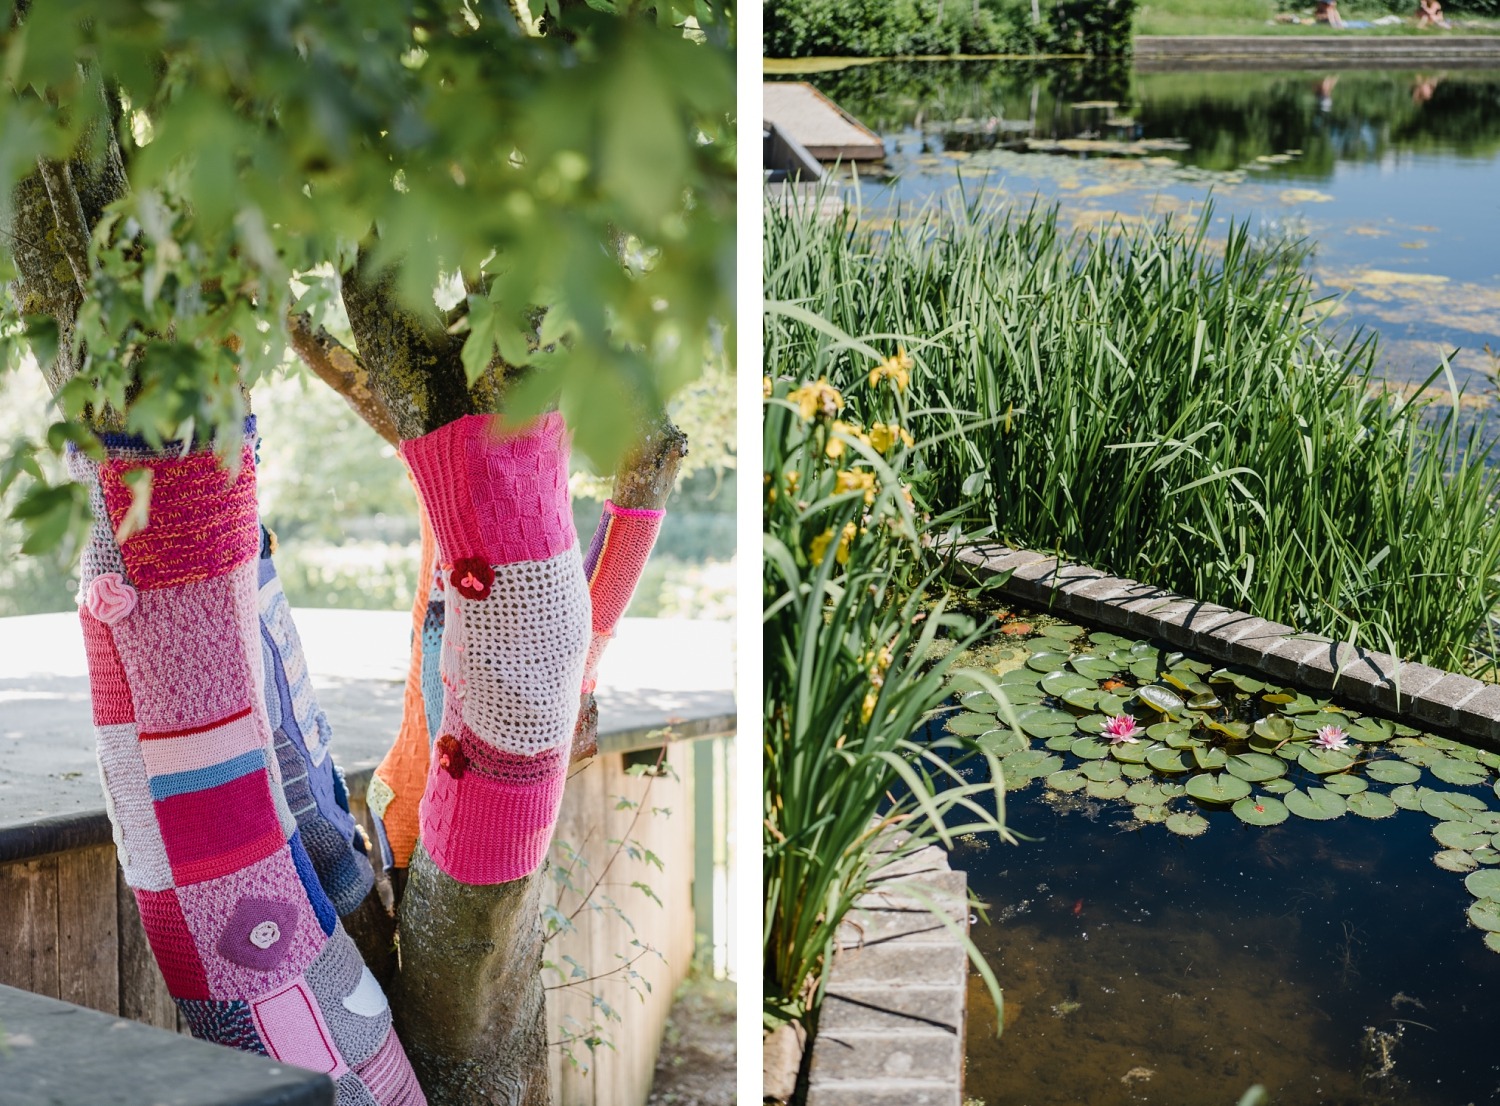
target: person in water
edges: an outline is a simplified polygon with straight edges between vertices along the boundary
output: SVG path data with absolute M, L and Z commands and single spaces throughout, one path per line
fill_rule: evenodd
M 1418 28 L 1437 27 L 1444 29 L 1452 29 L 1452 25 L 1445 18 L 1439 0 L 1419 0 L 1416 24 Z

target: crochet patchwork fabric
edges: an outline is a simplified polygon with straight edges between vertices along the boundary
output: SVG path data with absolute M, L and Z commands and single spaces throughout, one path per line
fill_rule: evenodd
M 102 463 L 73 452 L 68 465 L 98 508 L 80 580 L 80 613 L 90 671 L 100 768 L 122 869 L 135 892 L 146 933 L 166 983 L 196 1036 L 329 1074 L 338 1083 L 341 1099 L 384 1106 L 419 1106 L 424 1100 L 389 1020 L 381 989 L 349 969 L 358 954 L 321 882 L 302 831 L 342 825 L 325 814 L 309 772 L 305 790 L 286 786 L 276 735 L 295 741 L 302 751 L 287 766 L 328 766 L 326 734 L 308 694 L 296 690 L 306 672 L 292 638 L 272 615 L 269 656 L 262 622 L 261 536 L 256 513 L 254 451 L 247 443 L 236 471 L 226 471 L 208 447 L 151 452 L 138 440 L 106 436 Z M 132 503 L 128 473 L 144 468 L 151 472 L 151 511 L 147 526 L 118 544 L 113 538 Z M 291 805 L 310 799 L 319 817 L 299 819 Z M 278 726 L 273 729 L 266 690 L 274 684 Z
M 493 884 L 521 878 L 539 867 L 551 839 L 565 778 L 592 627 L 589 593 L 573 526 L 567 486 L 568 444 L 561 415 L 549 414 L 519 432 L 504 433 L 496 416 L 468 416 L 400 446 L 434 533 L 436 568 L 442 583 L 443 625 L 439 666 L 445 694 L 420 809 L 420 839 L 435 863 L 452 878 L 467 884 Z
M 348 807 L 347 793 L 340 773 L 328 751 L 332 733 L 324 712 L 319 708 L 290 608 L 274 568 L 268 532 L 261 528 L 257 578 L 265 702 L 286 801 L 320 882 L 339 915 L 346 915 L 358 907 L 373 886 L 374 873 Z

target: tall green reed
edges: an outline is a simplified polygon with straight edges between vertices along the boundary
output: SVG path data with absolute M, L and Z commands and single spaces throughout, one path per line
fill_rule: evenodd
M 1341 339 L 1317 323 L 1314 292 L 1295 254 L 1256 249 L 1244 227 L 1231 227 L 1222 243 L 1209 241 L 1210 212 L 1195 223 L 1112 227 L 1102 234 L 1064 236 L 1054 212 L 960 203 L 929 209 L 888 229 L 812 219 L 796 211 L 768 210 L 766 230 L 766 364 L 822 364 L 836 385 L 864 371 L 827 331 L 923 336 L 910 344 L 916 432 L 950 434 L 948 447 L 927 454 L 937 503 L 953 509 L 977 495 L 965 522 L 1012 543 L 1051 550 L 1099 567 L 1314 631 L 1451 668 L 1487 671 L 1494 651 L 1490 617 L 1499 597 L 1500 529 L 1494 521 L 1498 475 L 1477 427 L 1461 428 L 1457 391 L 1444 365 L 1425 383 L 1447 382 L 1451 404 L 1391 393 L 1377 381 L 1375 336 L 1359 332 Z M 825 331 L 806 324 L 808 314 L 826 319 Z
M 814 1015 L 838 929 L 855 902 L 886 867 L 928 844 L 978 830 L 1005 834 L 1001 768 L 969 739 L 946 735 L 923 740 L 921 726 L 964 681 L 950 669 L 961 648 L 929 661 L 939 635 L 970 642 L 978 635 L 973 622 L 933 600 L 942 571 L 931 545 L 944 522 L 925 517 L 909 481 L 918 459 L 901 435 L 902 414 L 892 379 L 855 385 L 874 414 L 862 427 L 842 418 L 843 397 L 824 385 L 769 379 L 763 419 L 764 503 L 763 595 L 765 748 L 764 954 L 768 1007 L 783 1016 Z M 983 756 L 990 770 L 984 783 L 970 783 L 957 763 L 966 755 Z M 1001 998 L 993 975 L 970 941 L 969 951 L 998 1004 Z M 872 348 L 836 333 L 833 340 L 868 357 Z M 972 678 L 998 695 L 999 688 L 977 674 Z

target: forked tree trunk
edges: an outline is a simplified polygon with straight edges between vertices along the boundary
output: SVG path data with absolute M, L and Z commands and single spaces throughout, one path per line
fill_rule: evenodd
M 398 1032 L 432 1106 L 476 1103 L 545 1106 L 549 1097 L 541 960 L 543 939 L 541 908 L 546 868 L 520 880 L 489 886 L 466 886 L 442 872 L 419 845 L 413 857 L 400 912 L 399 969 L 389 991 Z M 357 355 L 300 316 L 287 320 L 294 348 L 315 373 L 338 392 L 387 440 L 416 438 L 466 415 L 502 410 L 508 369 L 497 361 L 469 387 L 460 358 L 462 339 L 448 334 L 449 321 L 436 310 L 414 312 L 396 302 L 391 274 L 375 276 L 357 271 L 345 274 L 344 297 L 358 349 Z M 90 233 L 107 204 L 123 195 L 126 185 L 117 147 L 107 141 L 101 162 L 44 165 L 15 192 L 11 229 L 25 313 L 52 315 L 65 339 L 71 332 L 88 281 L 77 270 Z M 614 501 L 621 507 L 661 509 L 670 493 L 687 440 L 664 419 L 645 430 L 615 479 Z M 392 920 L 374 893 L 344 921 L 377 973 L 391 946 Z M 583 697 L 575 752 L 593 753 L 595 710 L 591 695 Z M 42 369 L 54 393 L 77 371 L 79 359 L 66 353 Z M 94 412 L 94 422 L 102 428 L 113 422 L 111 412 Z

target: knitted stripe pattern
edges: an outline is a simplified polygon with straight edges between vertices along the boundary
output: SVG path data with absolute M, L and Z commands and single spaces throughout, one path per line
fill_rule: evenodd
M 260 633 L 265 680 L 265 701 L 285 797 L 320 882 L 340 916 L 356 910 L 374 884 L 374 874 L 337 777 L 337 769 L 328 751 L 332 733 L 324 712 L 319 708 L 291 611 L 272 564 L 269 537 L 262 528 L 258 566 Z
M 568 445 L 561 415 L 549 414 L 517 432 L 504 432 L 495 416 L 468 416 L 400 446 L 434 533 L 445 608 L 440 670 L 445 691 L 439 734 L 433 748 L 420 814 L 421 841 L 436 865 L 460 883 L 493 884 L 521 878 L 538 868 L 550 843 L 567 768 L 591 628 L 589 593 L 573 527 L 567 487 Z
M 593 692 L 597 680 L 597 667 L 603 651 L 629 604 L 655 543 L 664 514 L 662 510 L 622 508 L 607 500 L 584 563 L 592 605 L 592 632 L 585 673 L 584 693 Z
M 262 631 L 253 449 L 246 445 L 235 471 L 225 471 L 207 446 L 150 451 L 140 442 L 107 437 L 105 461 L 72 454 L 69 468 L 103 510 L 94 523 L 80 589 L 80 612 L 93 688 L 99 763 L 123 870 L 136 896 L 147 937 L 170 991 L 196 1036 L 352 1081 L 377 1106 L 423 1102 L 376 985 L 352 975 L 345 962 L 360 959 L 322 886 L 287 798 L 276 745 L 278 731 L 307 750 L 302 731 L 273 730 L 266 700 L 269 660 Z M 152 507 L 147 525 L 118 544 L 113 538 L 130 507 L 130 473 L 149 469 Z M 298 716 L 290 680 L 284 692 L 272 677 L 280 727 Z M 356 1068 L 384 1056 L 377 1090 Z M 293 786 L 296 801 L 316 793 Z M 335 960 L 341 971 L 319 968 Z
M 374 772 L 366 801 L 381 830 L 392 867 L 407 867 L 419 835 L 419 806 L 429 767 L 429 747 L 441 714 L 441 683 L 436 660 L 441 643 L 443 602 L 441 589 L 435 586 L 436 541 L 425 511 L 419 506 L 421 529 L 421 551 L 417 593 L 412 610 L 412 633 L 402 719 L 396 740 Z M 429 700 L 428 683 L 435 685 L 435 697 Z

